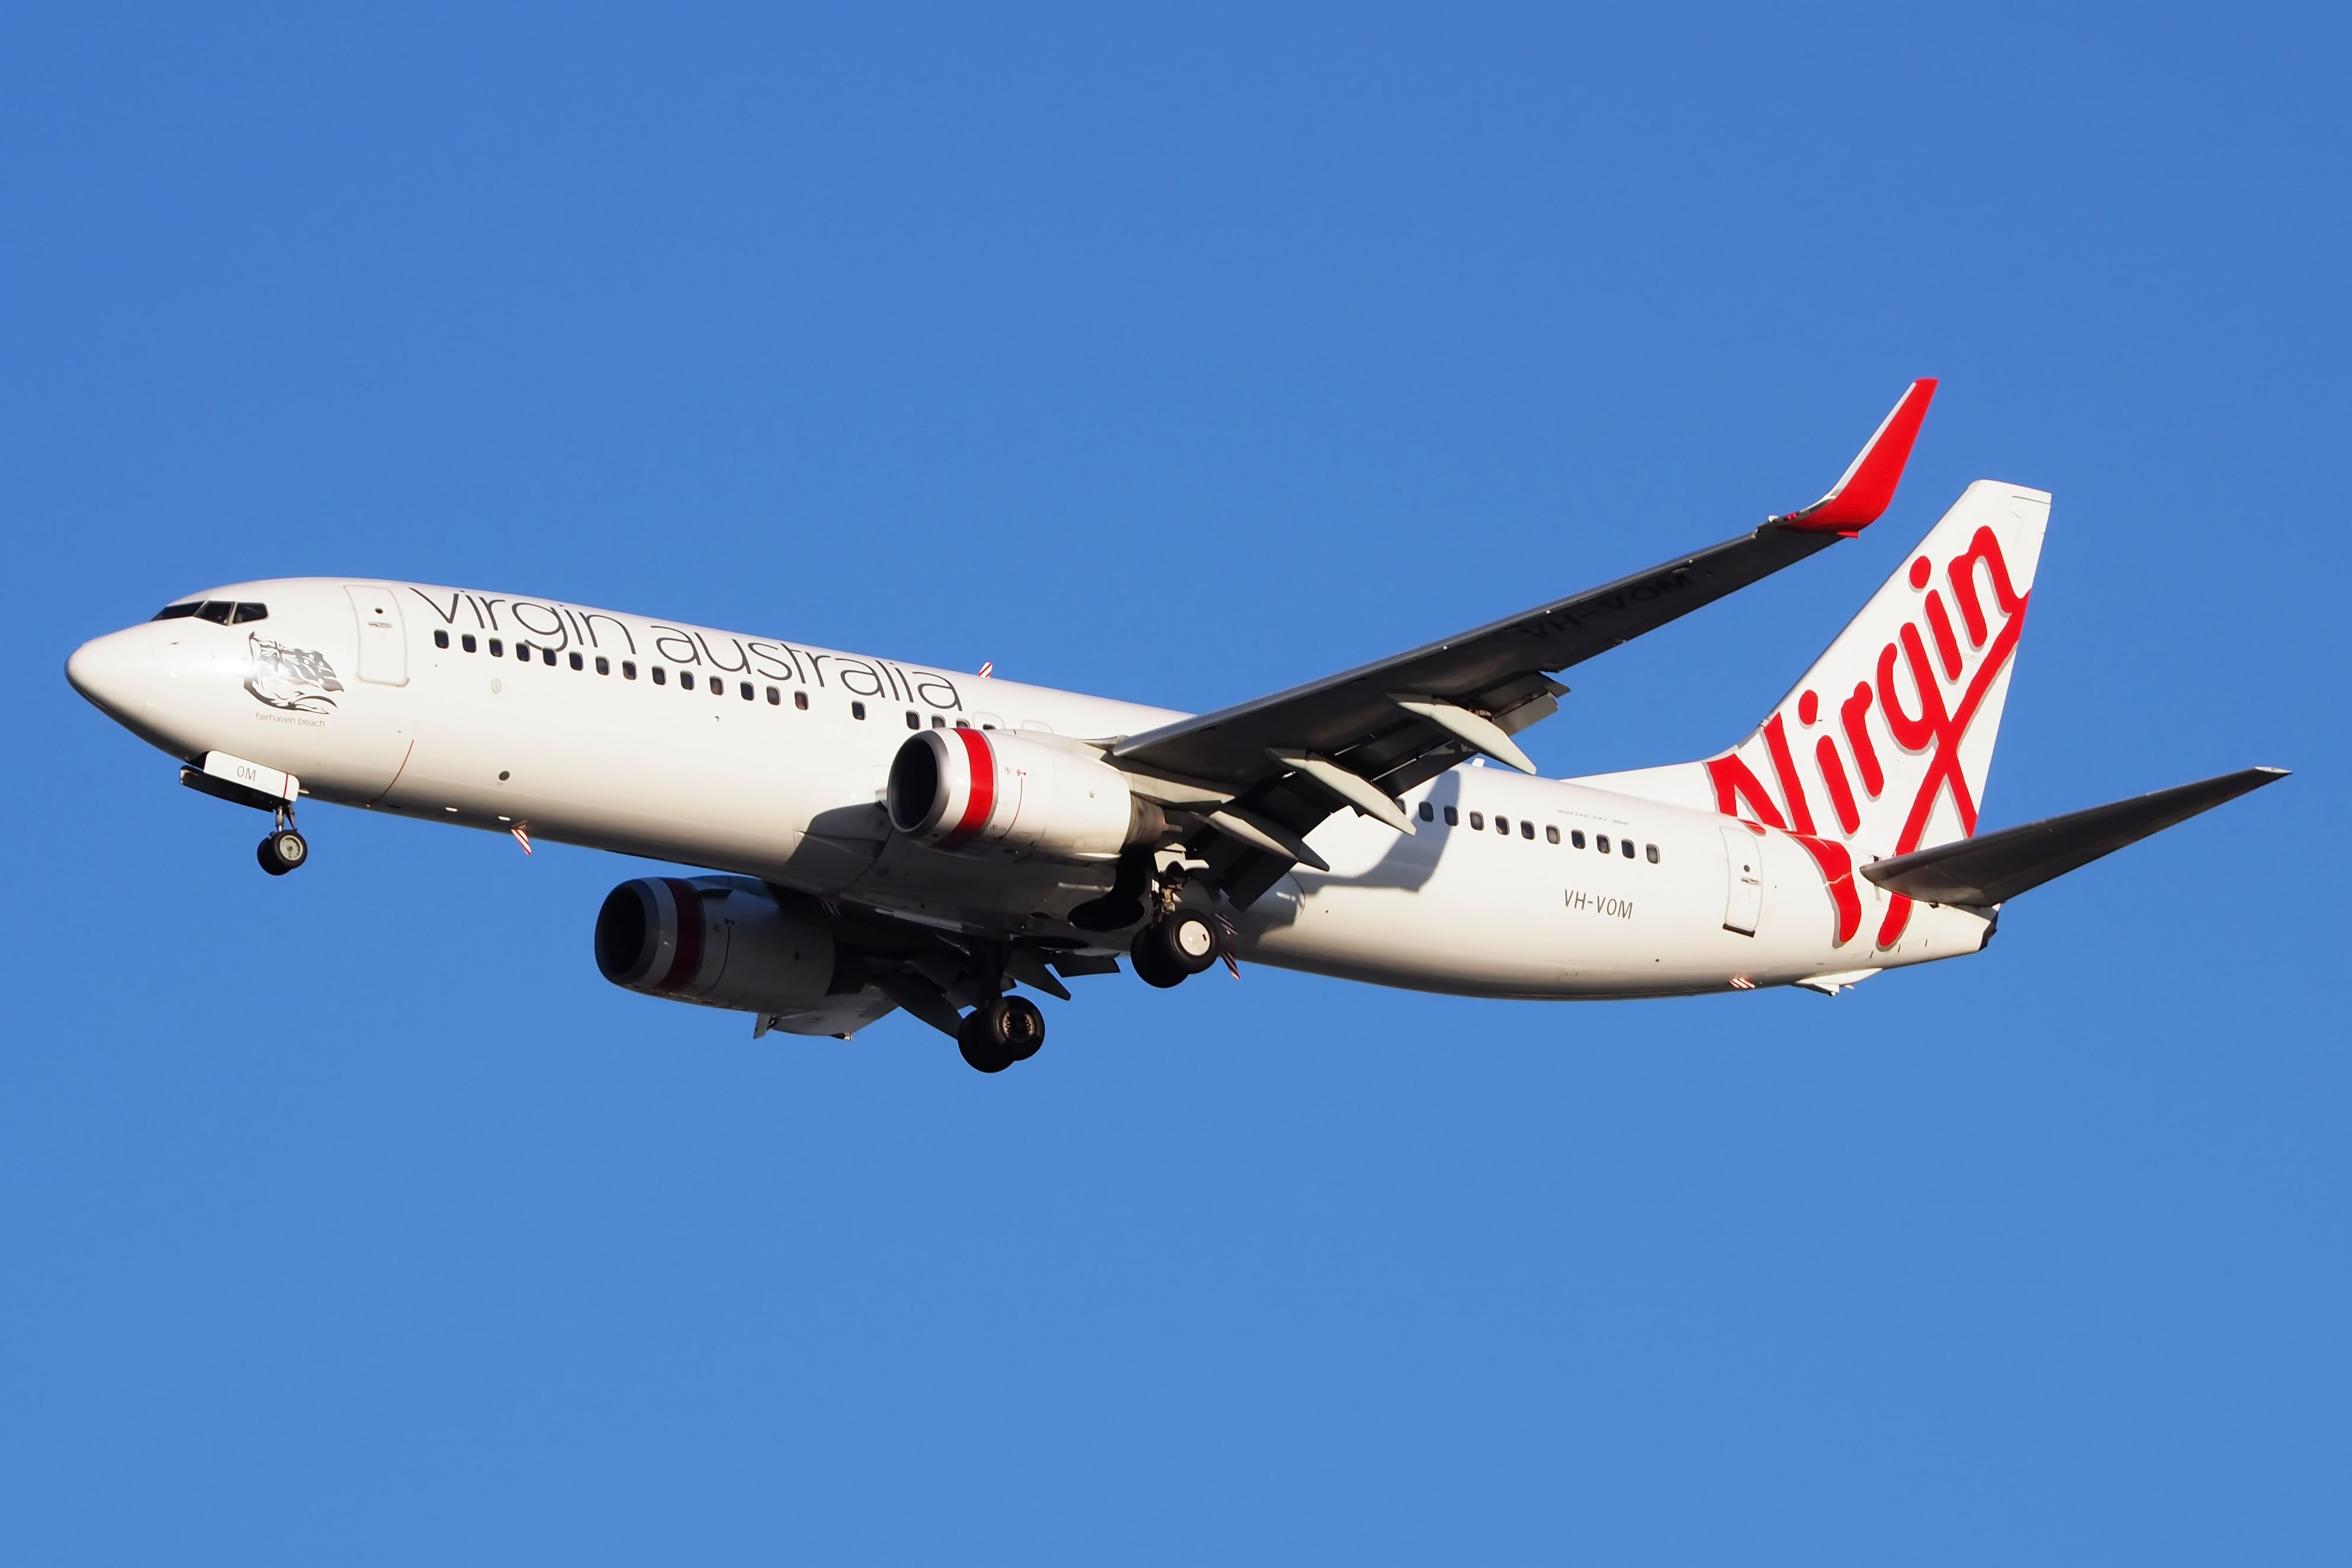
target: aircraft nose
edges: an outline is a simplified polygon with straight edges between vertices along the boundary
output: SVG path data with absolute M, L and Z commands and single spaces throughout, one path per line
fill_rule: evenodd
M 66 671 L 69 683 L 89 700 L 117 719 L 129 719 L 152 701 L 156 659 L 137 628 L 99 637 L 80 646 L 68 659 Z

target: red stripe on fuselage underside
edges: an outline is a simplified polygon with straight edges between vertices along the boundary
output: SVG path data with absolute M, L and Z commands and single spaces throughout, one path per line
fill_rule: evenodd
M 658 988 L 667 991 L 677 991 L 692 980 L 698 970 L 703 954 L 703 923 L 698 889 L 683 879 L 667 878 L 658 879 L 670 889 L 674 899 L 677 924 L 677 938 L 673 960 Z
M 993 753 L 982 732 L 977 729 L 961 728 L 946 731 L 963 742 L 971 783 L 967 804 L 960 821 L 945 841 L 951 845 L 963 841 L 982 830 L 991 817 L 995 802 Z

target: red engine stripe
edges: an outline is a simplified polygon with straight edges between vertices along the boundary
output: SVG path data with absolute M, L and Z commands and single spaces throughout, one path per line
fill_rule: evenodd
M 969 796 L 961 820 L 942 842 L 948 846 L 958 844 L 982 831 L 990 820 L 995 803 L 994 764 L 992 749 L 980 729 L 961 728 L 947 731 L 963 742 L 971 781 Z
M 666 878 L 658 879 L 672 891 L 677 921 L 677 941 L 672 963 L 656 988 L 675 993 L 692 981 L 700 965 L 703 954 L 703 921 L 698 891 L 685 879 Z

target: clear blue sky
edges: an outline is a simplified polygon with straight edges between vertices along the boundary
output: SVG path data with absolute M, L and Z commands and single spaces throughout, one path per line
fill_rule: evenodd
M 0 504 L 17 586 L 5 703 L 7 1039 L 0 1050 L 0 1556 L 18 1563 L 817 1562 L 2334 1563 L 2352 1558 L 2352 1080 L 2345 1016 L 2347 24 L 2340 7 L 2069 7 L 1551 10 L 777 8 L 16 9 L 0 65 Z M 176 787 L 171 764 L 80 702 L 59 675 L 74 645 L 212 583 L 310 572 L 424 578 L 559 596 L 1202 709 L 1434 637 L 1729 534 L 1818 494 L 1911 376 L 1945 381 L 1895 510 L 1866 539 L 1591 665 L 1529 748 L 1555 773 L 1698 756 L 1741 735 L 1969 479 L 2045 486 L 2058 500 L 1986 811 L 1999 826 L 2260 762 L 2294 780 L 2019 901 L 1984 957 L 1816 994 L 1552 1007 L 1423 997 L 1256 970 L 1160 994 L 1128 978 L 1084 983 L 1035 1062 L 988 1079 L 903 1017 L 848 1043 L 750 1039 L 747 1021 L 620 993 L 590 962 L 596 900 L 639 863 L 315 808 L 312 868 L 274 882 L 252 865 L 257 817 Z

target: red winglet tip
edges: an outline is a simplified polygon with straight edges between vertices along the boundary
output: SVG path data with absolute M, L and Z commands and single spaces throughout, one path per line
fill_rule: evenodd
M 1839 481 L 1823 498 L 1811 506 L 1778 520 L 1788 527 L 1851 535 L 1876 521 L 1891 501 L 1937 384 L 1936 377 L 1915 381 Z

